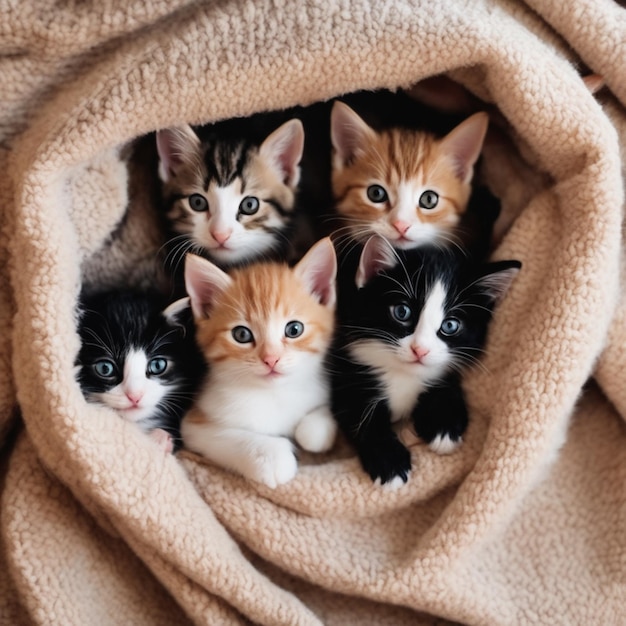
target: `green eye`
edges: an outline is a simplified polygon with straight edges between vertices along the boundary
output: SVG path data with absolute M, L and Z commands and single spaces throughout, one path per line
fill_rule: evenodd
M 293 320 L 286 324 L 285 329 L 285 336 L 289 338 L 296 338 L 302 335 L 304 331 L 304 324 L 301 322 Z
M 115 365 L 111 360 L 103 359 L 98 361 L 93 364 L 93 368 L 96 374 L 101 378 L 106 379 L 110 379 L 114 377 L 116 370 Z
M 455 335 L 459 333 L 461 329 L 461 323 L 458 319 L 450 317 L 443 320 L 440 329 L 441 333 L 446 336 L 451 336 Z
M 161 357 L 157 357 L 152 359 L 148 362 L 147 369 L 147 375 L 158 375 L 162 374 L 166 371 L 168 363 L 166 359 Z
M 204 196 L 200 194 L 191 194 L 188 199 L 189 205 L 192 210 L 196 212 L 204 212 L 208 210 L 208 202 Z
M 419 199 L 419 206 L 425 209 L 433 209 L 438 205 L 439 197 L 437 193 L 431 190 L 425 190 L 421 195 Z
M 388 195 L 385 189 L 381 185 L 375 184 L 367 187 L 367 196 L 369 200 L 375 203 L 380 203 L 384 202 L 388 199 Z
M 252 215 L 256 213 L 259 209 L 260 205 L 259 201 L 256 197 L 252 196 L 246 196 L 241 202 L 239 206 L 239 211 L 246 215 Z
M 236 342 L 243 344 L 253 342 L 253 335 L 249 328 L 242 326 L 237 326 L 232 329 L 231 333 Z
M 403 303 L 392 306 L 390 309 L 391 314 L 394 319 L 399 322 L 404 323 L 410 320 L 412 315 L 412 311 L 410 307 L 404 303 Z

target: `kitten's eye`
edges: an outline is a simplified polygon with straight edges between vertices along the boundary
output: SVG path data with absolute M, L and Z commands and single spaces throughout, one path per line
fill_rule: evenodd
M 101 378 L 106 379 L 110 379 L 114 377 L 116 370 L 114 363 L 112 361 L 105 359 L 93 363 L 93 368 L 97 375 Z
M 239 211 L 246 215 L 252 215 L 256 213 L 259 209 L 260 205 L 259 201 L 256 197 L 252 196 L 246 196 L 241 202 L 239 206 Z
M 458 319 L 450 317 L 443 320 L 440 329 L 441 333 L 446 336 L 452 336 L 458 333 L 461 329 L 461 323 Z
M 425 190 L 421 195 L 419 199 L 419 206 L 425 209 L 433 209 L 438 205 L 439 197 L 437 193 L 431 190 Z
M 384 202 L 388 199 L 388 195 L 385 189 L 380 185 L 375 184 L 367 187 L 367 196 L 369 200 L 375 203 L 380 203 Z
M 147 375 L 159 375 L 165 372 L 167 368 L 168 363 L 166 359 L 161 357 L 157 357 L 150 360 L 147 366 Z
M 285 336 L 289 338 L 296 338 L 302 335 L 304 331 L 304 323 L 297 321 L 291 321 L 286 324 L 285 329 Z
M 406 304 L 402 303 L 397 305 L 392 306 L 390 310 L 393 318 L 398 322 L 405 323 L 410 320 L 412 313 L 411 308 Z
M 231 333 L 236 342 L 244 344 L 249 343 L 253 341 L 253 335 L 251 331 L 247 327 L 243 326 L 238 326 L 232 329 Z
M 188 199 L 189 204 L 192 210 L 198 212 L 204 212 L 208 210 L 208 202 L 204 196 L 200 194 L 191 194 Z

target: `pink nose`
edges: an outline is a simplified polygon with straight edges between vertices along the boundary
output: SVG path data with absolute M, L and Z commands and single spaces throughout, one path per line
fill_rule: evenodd
M 230 237 L 233 231 L 211 231 L 212 236 L 218 244 L 223 245 Z
M 402 220 L 397 220 L 392 223 L 393 226 L 397 231 L 400 235 L 404 235 L 408 230 L 410 228 L 410 224 L 409 223 Z
M 412 346 L 411 348 L 413 353 L 418 361 L 421 362 L 424 357 L 429 354 L 429 349 L 423 348 L 419 346 Z
M 126 394 L 127 398 L 131 401 L 134 406 L 138 405 L 144 395 L 143 392 L 126 392 Z
M 271 369 L 269 370 L 273 370 L 279 360 L 279 356 L 270 355 L 268 355 L 263 358 L 263 362 Z

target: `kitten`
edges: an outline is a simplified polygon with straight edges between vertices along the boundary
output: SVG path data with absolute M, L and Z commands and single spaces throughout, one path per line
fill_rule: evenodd
M 483 112 L 472 115 L 440 138 L 427 131 L 404 127 L 382 127 L 375 130 L 347 104 L 337 101 L 331 110 L 332 170 L 332 186 L 336 211 L 343 226 L 339 231 L 363 243 L 373 234 L 384 236 L 397 249 L 409 249 L 423 244 L 464 241 L 464 245 L 479 248 L 483 254 L 488 244 L 491 228 L 500 204 L 482 187 L 473 202 L 479 215 L 467 210 L 471 194 L 474 166 L 480 154 L 488 125 L 488 115 Z
M 291 437 L 304 449 L 313 452 L 327 451 L 333 444 L 337 427 L 329 409 L 329 387 L 325 370 L 325 359 L 334 328 L 336 256 L 332 244 L 327 237 L 314 245 L 293 269 L 281 263 L 262 263 L 235 270 L 229 275 L 210 262 L 195 255 L 187 255 L 185 273 L 186 284 L 196 325 L 198 343 L 209 365 L 209 373 L 194 408 L 184 418 L 181 429 L 184 446 L 217 464 L 273 488 L 292 479 L 298 470 Z
M 234 119 L 199 128 L 197 133 L 188 125 L 158 131 L 156 138 L 159 161 L 158 172 L 163 185 L 164 209 L 169 228 L 172 232 L 167 263 L 172 272 L 179 267 L 187 250 L 203 256 L 224 268 L 284 254 L 293 229 L 296 197 L 300 175 L 299 164 L 303 154 L 304 134 L 302 122 L 294 118 L 287 121 L 267 135 L 264 131 L 276 117 L 268 114 L 246 119 Z
M 87 400 L 110 407 L 124 419 L 135 424 L 148 433 L 169 453 L 175 448 L 179 440 L 179 427 L 182 416 L 191 404 L 195 390 L 204 371 L 203 361 L 195 345 L 192 330 L 185 329 L 184 312 L 177 303 L 164 310 L 159 295 L 139 292 L 126 291 L 99 293 L 83 297 L 80 306 L 79 333 L 82 345 L 76 361 L 78 381 Z
M 472 266 L 454 249 L 429 246 L 408 250 L 396 250 L 384 239 L 375 235 L 365 244 L 359 256 L 356 250 L 351 264 L 342 266 L 340 279 L 338 313 L 339 329 L 334 343 L 330 363 L 333 372 L 332 391 L 332 408 L 342 430 L 355 447 L 363 467 L 373 480 L 396 485 L 406 482 L 411 468 L 411 455 L 395 434 L 392 424 L 409 419 L 417 435 L 437 453 L 450 453 L 461 441 L 468 419 L 460 378 L 463 370 L 477 360 L 481 352 L 494 306 L 505 293 L 521 265 L 518 261 L 504 261 Z

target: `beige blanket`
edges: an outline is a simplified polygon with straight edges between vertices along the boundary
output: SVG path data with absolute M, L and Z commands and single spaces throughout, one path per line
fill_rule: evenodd
M 355 0 L 275 0 L 51 2 L 0 0 L 0 273 L 0 440 L 3 449 L 0 552 L 0 623 L 5 624 L 358 624 L 625 624 L 626 618 L 626 303 L 620 281 L 624 149 L 626 134 L 626 8 L 612 0 Z M 418 443 L 413 449 L 416 468 L 407 486 L 393 493 L 372 485 L 348 450 L 337 451 L 321 459 L 304 459 L 296 479 L 274 491 L 255 485 L 189 455 L 161 455 L 149 440 L 109 411 L 86 404 L 72 374 L 78 346 L 74 310 L 81 279 L 104 285 L 139 279 L 136 271 L 158 244 L 139 176 L 126 168 L 124 145 L 149 131 L 185 121 L 195 123 L 321 100 L 360 88 L 405 88 L 436 74 L 447 74 L 482 100 L 494 120 L 484 155 L 487 181 L 504 202 L 494 257 L 522 259 L 524 267 L 494 319 L 485 361 L 466 381 L 472 421 L 463 447 L 448 457 L 437 456 Z M 607 86 L 593 96 L 580 77 L 591 72 L 601 74 Z M 110 243 L 129 205 L 125 237 Z

